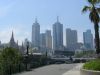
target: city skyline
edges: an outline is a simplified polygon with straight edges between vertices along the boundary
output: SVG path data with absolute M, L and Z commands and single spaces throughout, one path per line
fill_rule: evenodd
M 65 34 L 63 34 L 64 35 L 65 35 L 67 36 L 63 36 L 61 37 L 60 36 L 63 35 L 61 34 L 62 33 L 64 32 L 62 31 L 64 27 L 63 28 L 63 24 L 60 23 L 58 15 L 57 18 L 56 22 L 52 25 L 52 29 L 50 30 L 46 29 L 45 32 L 40 32 L 40 24 L 38 23 L 37 18 L 35 18 L 35 22 L 33 24 L 31 30 L 32 28 L 31 38 L 32 36 L 31 40 L 29 40 L 30 44 L 32 44 L 33 47 L 37 47 L 41 46 L 41 48 L 44 44 L 45 48 L 47 44 L 50 44 L 48 46 L 53 46 L 54 45 L 53 41 L 54 41 L 58 42 L 59 44 L 58 45 L 63 47 L 64 46 L 69 48 L 71 48 L 71 46 L 72 43 L 73 44 L 73 48 L 76 43 L 78 46 L 78 43 L 83 43 L 85 46 L 84 41 L 84 37 L 82 38 L 83 40 L 83 42 L 78 42 L 78 36 L 77 32 L 78 34 L 77 30 L 72 30 L 72 28 L 65 28 Z M 21 44 L 19 43 L 19 40 L 15 41 L 17 44 L 17 41 L 19 45 L 21 45 L 22 45 L 23 42 L 25 42 L 25 39 L 27 39 L 29 38 L 27 38 L 23 39 L 24 41 L 21 42 Z M 47 43 L 46 42 L 46 35 L 49 36 L 48 39 L 49 42 Z M 62 45 L 61 42 L 60 43 L 57 41 L 56 41 L 58 38 L 57 37 L 59 37 L 61 38 L 59 38 L 60 41 L 62 40 Z M 52 31 L 52 35 L 50 37 L 51 31 L 51 30 L 54 30 L 54 32 L 57 32 L 57 33 L 53 34 L 53 31 Z M 82 33 L 85 34 L 83 33 L 89 31 L 87 30 L 91 31 L 92 30 L 88 29 Z M 13 34 L 13 38 L 15 38 L 13 31 L 10 33 L 12 33 L 11 37 Z M 52 43 L 50 43 L 50 40 L 49 38 L 51 37 Z M 39 42 L 41 43 L 37 43 L 37 40 L 42 40 Z M 70 46 L 70 47 L 68 47 L 68 45 L 66 44 L 71 43 L 69 46 Z M 46 32 L 48 31 L 50 31 L 47 35 Z M 89 40 L 92 40 L 92 41 L 89 42 L 92 42 L 93 41 L 93 38 Z M 53 36 L 56 35 L 57 34 L 57 35 L 56 38 Z M 55 31 L 55 27 L 56 28 L 58 29 Z M 69 40 L 67 39 L 69 36 Z M 87 37 L 88 39 L 91 37 Z M 61 31 L 58 30 L 62 29 L 61 30 Z M 42 34 L 42 39 L 41 37 Z M 45 43 L 44 41 L 45 38 Z M 60 28 L 59 26 L 60 24 Z M 60 32 L 60 34 L 58 33 Z M 40 39 L 39 38 L 40 35 Z M 64 39 L 65 37 L 65 41 Z M 8 41 L 7 43 L 9 43 Z M 50 47 L 52 48 L 54 47 Z M 68 35 L 69 34 L 71 35 Z M 57 47 L 58 49 L 58 46 Z
M 71 1 L 62 0 L 64 1 L 52 0 L 42 0 L 44 1 L 38 0 L 23 0 L 25 1 L 17 0 L 13 0 L 15 1 L 9 0 L 2 0 L 4 1 L 0 1 L 0 33 L 0 39 L 3 43 L 6 42 L 6 43 L 10 41 L 9 40 L 11 35 L 12 30 L 14 31 L 15 39 L 15 41 L 19 40 L 20 45 L 22 41 L 24 41 L 25 38 L 29 38 L 27 39 L 31 40 L 31 27 L 34 22 L 35 18 L 37 17 L 40 24 L 41 30 L 41 32 L 45 32 L 46 28 L 47 29 L 51 30 L 52 28 L 52 24 L 56 22 L 56 16 L 57 16 L 61 17 L 59 18 L 60 22 L 64 25 L 64 35 L 65 33 L 65 28 L 70 28 L 78 31 L 78 40 L 79 42 L 83 42 L 83 32 L 87 30 L 87 29 L 91 29 L 92 31 L 92 33 L 94 33 L 93 26 L 93 24 L 89 21 L 87 13 L 86 15 L 82 14 L 82 12 L 81 11 L 84 5 L 87 4 L 86 1 L 81 1 L 79 0 L 75 1 L 69 0 Z
M 27 38 L 25 38 L 21 40 L 16 39 L 15 35 L 17 35 L 15 33 L 16 33 L 18 32 L 15 32 L 12 30 L 11 33 L 11 35 L 8 36 L 11 37 L 12 33 L 13 31 L 14 33 L 14 39 L 15 37 L 15 42 L 20 41 L 18 44 L 21 45 L 24 40 L 25 42 L 25 39 L 27 39 L 31 42 L 32 42 L 32 38 L 31 39 Z M 74 30 L 71 28 L 64 28 L 63 26 L 64 31 L 63 29 L 63 45 L 66 46 L 66 29 L 70 29 Z M 35 20 L 33 23 L 31 28 L 32 29 L 34 24 L 37 23 L 39 24 L 40 28 L 41 31 L 41 26 L 38 21 L 36 17 Z M 81 39 L 83 40 L 79 41 L 78 37 L 79 39 L 79 35 L 77 34 L 77 42 L 85 43 L 84 42 L 84 38 L 82 36 Z M 53 29 L 52 28 L 50 29 L 45 29 L 45 31 L 43 32 L 40 31 L 40 34 L 44 34 L 46 31 L 47 30 L 51 30 L 52 34 L 51 32 L 53 38 Z M 59 16 L 57 16 L 55 23 L 58 21 L 60 24 L 59 20 Z M 33 34 L 31 29 L 31 32 L 30 36 L 32 37 L 32 36 Z M 3 43 L 8 43 L 9 41 L 5 42 Z M 78 34 L 78 31 L 74 29 L 75 30 Z M 86 31 L 89 30 L 90 30 L 92 29 L 87 29 Z M 82 33 L 83 34 L 85 32 L 84 30 Z M 53 28 L 53 23 L 52 26 Z M 37 24 L 36 25 L 37 27 Z M 1 42 L 2 42 L 2 41 L 1 40 Z M 32 34 L 32 35 L 31 35 L 31 34 Z

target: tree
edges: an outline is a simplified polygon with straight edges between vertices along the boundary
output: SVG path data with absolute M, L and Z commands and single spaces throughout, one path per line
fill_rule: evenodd
M 19 51 L 13 48 L 6 48 L 0 53 L 0 63 L 1 64 L 0 67 L 1 69 L 3 69 L 1 70 L 2 71 L 2 75 L 12 74 L 12 73 L 16 72 L 16 68 L 18 68 L 18 65 L 21 63 L 22 60 L 22 57 Z M 3 70 L 3 71 L 2 70 Z
M 95 35 L 95 43 L 96 53 L 99 54 L 100 54 L 99 44 L 100 46 L 99 41 L 99 27 L 100 17 L 99 16 L 100 10 L 99 6 L 100 7 L 98 4 L 100 3 L 100 0 L 87 0 L 87 1 L 89 4 L 89 6 L 84 6 L 84 7 L 82 11 L 82 12 L 86 12 L 89 11 L 89 18 L 94 25 Z

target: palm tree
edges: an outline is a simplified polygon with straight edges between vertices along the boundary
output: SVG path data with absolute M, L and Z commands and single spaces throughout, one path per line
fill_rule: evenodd
M 99 15 L 100 11 L 100 4 L 99 6 L 100 0 L 87 0 L 87 1 L 89 4 L 89 6 L 84 6 L 83 10 L 82 11 L 82 12 L 86 12 L 89 11 L 89 18 L 94 25 L 95 35 L 95 43 L 96 53 L 99 54 L 100 54 L 99 45 L 99 25 L 100 19 Z

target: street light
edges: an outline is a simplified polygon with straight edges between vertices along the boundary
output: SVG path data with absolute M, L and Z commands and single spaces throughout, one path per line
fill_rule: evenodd
M 27 46 L 26 44 L 27 50 L 26 56 L 27 55 L 29 54 L 29 42 L 27 40 Z
M 27 41 L 26 47 L 27 51 L 25 56 L 25 60 L 26 62 L 25 61 L 26 65 L 26 72 L 28 70 L 28 66 L 29 54 L 29 42 Z

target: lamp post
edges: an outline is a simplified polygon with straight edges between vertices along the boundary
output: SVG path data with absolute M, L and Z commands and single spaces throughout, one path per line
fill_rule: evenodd
M 26 55 L 29 55 L 29 42 L 27 40 L 27 51 Z
M 28 65 L 29 53 L 29 42 L 27 40 L 26 48 L 27 50 L 25 58 L 26 62 L 26 72 L 28 69 Z

